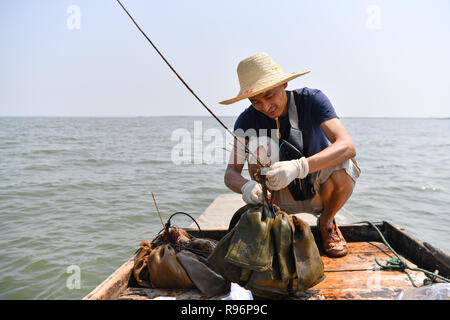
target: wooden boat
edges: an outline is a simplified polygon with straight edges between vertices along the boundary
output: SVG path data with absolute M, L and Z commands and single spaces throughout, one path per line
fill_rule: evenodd
M 349 246 L 349 254 L 341 258 L 328 258 L 321 250 L 321 256 L 324 263 L 326 278 L 310 290 L 317 292 L 310 299 L 330 300 L 343 299 L 395 299 L 402 290 L 413 288 L 412 280 L 417 286 L 423 285 L 424 280 L 429 278 L 423 272 L 417 271 L 382 270 L 375 261 L 375 257 L 382 264 L 395 257 L 394 253 L 384 244 L 381 237 L 374 227 L 366 223 L 338 224 L 341 231 Z M 108 299 L 137 299 L 141 300 L 165 297 L 179 300 L 188 299 L 207 299 L 197 290 L 143 288 L 137 285 L 132 272 L 135 257 L 132 257 L 83 299 L 89 300 Z M 411 268 L 419 267 L 433 272 L 437 270 L 439 275 L 446 277 L 450 277 L 450 260 L 448 255 L 428 244 L 424 244 L 410 236 L 403 230 L 385 221 L 372 223 L 378 228 L 393 250 L 397 252 Z M 242 205 L 237 197 L 229 195 L 217 198 L 198 219 L 203 233 L 203 237 L 219 240 L 226 234 L 231 215 Z M 310 225 L 317 244 L 321 249 L 319 234 L 316 225 Z M 201 237 L 197 228 L 185 228 L 193 237 Z M 217 296 L 209 299 L 220 299 L 225 296 Z

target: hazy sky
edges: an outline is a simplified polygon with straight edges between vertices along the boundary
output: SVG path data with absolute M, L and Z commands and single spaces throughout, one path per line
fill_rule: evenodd
M 448 78 L 450 73 L 450 0 L 418 1 L 407 0 L 365 1 L 361 0 L 297 1 L 192 0 L 180 1 L 121 0 L 132 15 L 181 75 L 214 112 L 220 115 L 238 115 L 250 102 L 244 100 L 230 106 L 219 105 L 218 101 L 236 96 L 239 89 L 236 68 L 239 61 L 257 52 L 266 51 L 287 72 L 311 70 L 311 74 L 290 81 L 288 89 L 307 87 L 320 89 L 330 98 L 339 116 L 390 117 L 450 117 L 450 87 Z M 164 115 L 209 115 L 184 87 L 151 47 L 114 0 L 0 0 L 0 116 L 141 116 Z

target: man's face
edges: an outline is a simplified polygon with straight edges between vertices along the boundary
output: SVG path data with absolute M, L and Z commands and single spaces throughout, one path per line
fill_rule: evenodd
M 250 98 L 249 99 L 255 109 L 261 112 L 267 116 L 273 119 L 277 117 L 283 116 L 287 114 L 286 101 L 287 101 L 284 90 L 288 83 L 283 84 L 283 85 L 276 87 L 264 92 Z

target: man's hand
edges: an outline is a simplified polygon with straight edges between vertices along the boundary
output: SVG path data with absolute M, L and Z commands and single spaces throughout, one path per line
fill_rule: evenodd
M 309 166 L 305 156 L 300 159 L 293 160 L 287 161 L 281 161 L 276 163 L 271 166 L 269 171 L 266 174 L 266 184 L 269 189 L 274 190 L 280 190 L 288 186 L 293 180 L 297 178 L 302 179 L 306 177 L 309 171 Z
M 264 202 L 264 200 L 262 188 L 261 184 L 253 180 L 250 180 L 242 186 L 241 191 L 243 195 L 242 197 L 244 201 L 248 204 L 260 204 Z

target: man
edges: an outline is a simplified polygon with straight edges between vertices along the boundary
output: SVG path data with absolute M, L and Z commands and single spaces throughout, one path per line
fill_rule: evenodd
M 272 200 L 284 211 L 290 214 L 304 212 L 319 214 L 318 225 L 326 254 L 331 257 L 345 256 L 348 252 L 348 247 L 334 220 L 334 216 L 350 197 L 361 170 L 354 159 L 356 152 L 354 144 L 337 116 L 333 107 L 327 97 L 319 90 L 304 88 L 291 91 L 286 90 L 287 82 L 308 72 L 286 74 L 266 53 L 259 53 L 240 61 L 237 71 L 241 89 L 237 97 L 219 103 L 230 104 L 246 98 L 251 102 L 251 106 L 241 113 L 235 123 L 234 130 L 236 135 L 245 138 L 245 143 L 249 144 L 249 138 L 242 134 L 253 128 L 258 136 L 265 133 L 273 139 L 272 130 L 276 130 L 277 137 L 290 142 L 303 153 L 301 157 L 273 163 L 266 175 L 266 185 L 272 192 Z M 225 184 L 232 190 L 243 195 L 244 202 L 253 204 L 264 203 L 262 185 L 254 180 L 247 180 L 241 175 L 245 160 L 239 161 L 244 155 L 233 152 L 227 167 L 224 178 Z M 291 191 L 294 181 L 312 181 L 313 189 L 312 193 L 301 201 L 295 194 L 295 188 Z M 254 179 L 255 166 L 249 163 L 249 170 Z M 237 139 L 233 150 L 243 150 Z M 273 156 L 274 150 L 265 150 Z

